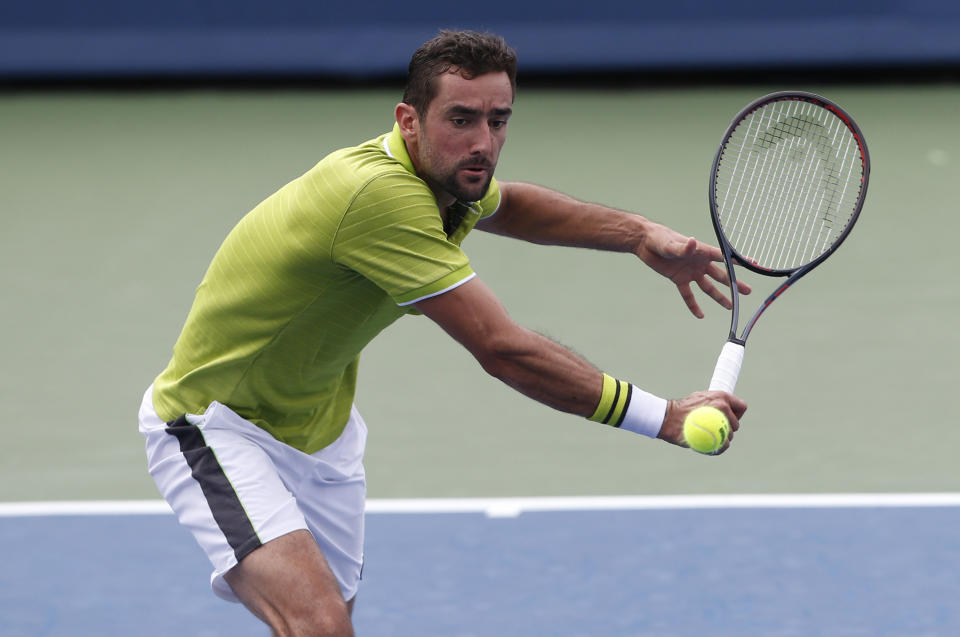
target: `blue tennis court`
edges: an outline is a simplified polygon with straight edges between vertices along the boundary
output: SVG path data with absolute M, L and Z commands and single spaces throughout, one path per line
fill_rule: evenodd
M 960 634 L 960 541 L 960 504 L 953 498 L 928 506 L 893 504 L 842 506 L 791 504 L 789 499 L 770 506 L 670 508 L 518 511 L 400 513 L 372 512 L 368 517 L 367 563 L 354 617 L 358 635 L 397 636 L 623 635 L 638 636 L 948 636 Z M 51 515 L 0 516 L 0 535 L 6 559 L 0 575 L 0 634 L 6 636 L 167 635 L 266 635 L 267 629 L 238 606 L 220 601 L 209 591 L 206 559 L 170 514 Z

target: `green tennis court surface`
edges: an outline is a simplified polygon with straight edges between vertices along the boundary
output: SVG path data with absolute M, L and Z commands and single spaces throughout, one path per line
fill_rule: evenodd
M 730 454 L 709 459 L 549 411 L 486 377 L 470 357 L 424 318 L 406 318 L 376 340 L 363 357 L 358 403 L 371 429 L 367 466 L 371 497 L 827 492 L 960 492 L 955 454 L 959 441 L 951 399 L 960 373 L 955 238 L 960 227 L 953 190 L 960 177 L 960 89 L 955 86 L 880 86 L 803 85 L 618 91 L 522 90 L 497 176 L 546 183 L 576 196 L 632 209 L 703 239 L 713 238 L 705 203 L 709 167 L 722 131 L 740 107 L 767 91 L 789 88 L 818 91 L 849 109 L 864 130 L 874 164 L 863 217 L 842 250 L 769 309 L 751 337 L 738 390 L 751 406 Z M 233 223 L 257 202 L 335 148 L 370 138 L 388 129 L 399 90 L 297 92 L 3 93 L 0 97 L 0 285 L 3 364 L 0 368 L 0 423 L 5 434 L 0 453 L 0 501 L 153 498 L 157 493 L 146 475 L 135 413 L 143 390 L 165 363 L 208 260 Z M 715 305 L 704 322 L 690 318 L 672 287 L 626 256 L 530 246 L 476 233 L 465 244 L 475 268 L 520 322 L 570 345 L 605 370 L 668 397 L 705 387 L 727 330 L 728 313 Z

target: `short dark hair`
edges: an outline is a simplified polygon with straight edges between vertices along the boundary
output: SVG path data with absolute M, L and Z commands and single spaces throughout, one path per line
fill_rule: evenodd
M 516 92 L 517 53 L 501 37 L 490 33 L 482 33 L 466 30 L 462 31 L 442 30 L 437 36 L 422 45 L 412 56 L 408 70 L 408 79 L 402 101 L 414 107 L 419 115 L 423 116 L 436 93 L 435 78 L 453 70 L 468 79 L 493 72 L 506 72 L 510 80 L 512 91 Z

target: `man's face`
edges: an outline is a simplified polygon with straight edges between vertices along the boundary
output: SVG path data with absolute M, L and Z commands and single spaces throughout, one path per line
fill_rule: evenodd
M 470 202 L 479 200 L 486 192 L 494 173 L 501 149 L 506 139 L 507 123 L 512 110 L 513 91 L 507 73 L 501 72 L 482 75 L 469 80 L 456 73 L 447 73 L 437 78 L 437 92 L 421 121 L 416 150 L 418 172 L 440 198 L 443 193 L 460 201 Z

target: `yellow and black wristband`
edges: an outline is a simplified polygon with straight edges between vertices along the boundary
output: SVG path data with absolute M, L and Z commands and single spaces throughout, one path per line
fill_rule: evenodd
M 632 385 L 628 382 L 616 379 L 604 373 L 603 378 L 603 387 L 600 402 L 595 412 L 588 420 L 598 422 L 616 427 L 620 427 L 622 423 L 632 396 Z
M 603 387 L 600 401 L 594 413 L 589 420 L 606 424 L 654 438 L 659 434 L 666 412 L 668 401 L 638 388 L 628 382 L 616 379 L 603 373 Z

